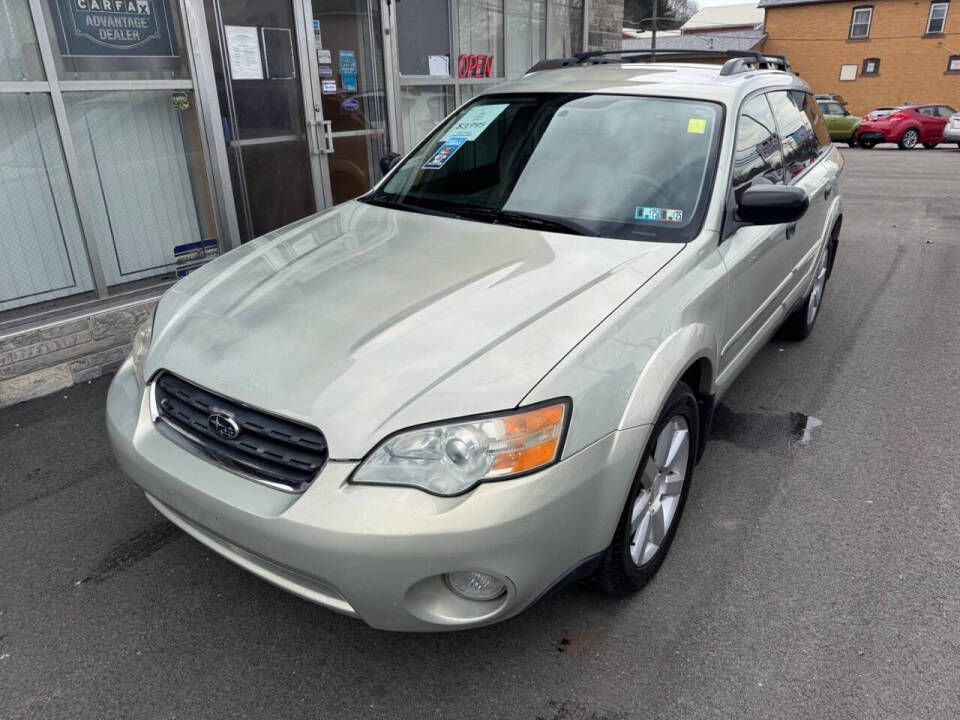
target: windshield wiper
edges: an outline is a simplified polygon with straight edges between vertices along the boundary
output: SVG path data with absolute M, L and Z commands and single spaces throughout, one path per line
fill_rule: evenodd
M 459 218 L 459 215 L 455 213 L 415 204 L 406 203 L 394 200 L 389 200 L 381 196 L 357 198 L 369 204 L 381 207 L 392 208 L 418 213 L 449 218 Z
M 496 224 L 503 224 L 521 227 L 530 227 L 564 233 L 585 236 L 599 236 L 599 233 L 581 224 L 571 220 L 527 212 L 480 207 L 458 206 L 455 212 L 460 216 L 466 218 L 474 217 L 488 220 Z

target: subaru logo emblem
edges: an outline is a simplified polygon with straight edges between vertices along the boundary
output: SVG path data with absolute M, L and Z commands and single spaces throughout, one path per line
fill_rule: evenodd
M 230 415 L 220 412 L 214 412 L 208 416 L 207 423 L 210 430 L 223 440 L 235 440 L 240 434 L 240 428 L 238 424 Z

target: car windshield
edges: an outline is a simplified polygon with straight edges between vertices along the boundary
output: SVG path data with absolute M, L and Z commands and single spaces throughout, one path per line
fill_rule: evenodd
M 450 215 L 466 219 L 577 234 L 643 240 L 688 242 L 699 230 L 715 168 L 722 109 L 715 103 L 682 99 L 594 94 L 488 95 L 464 107 L 427 138 L 383 185 L 363 198 L 367 202 L 412 211 Z

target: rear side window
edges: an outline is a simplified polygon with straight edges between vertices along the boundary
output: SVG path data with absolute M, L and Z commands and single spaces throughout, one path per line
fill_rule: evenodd
M 949 106 L 939 106 L 938 111 L 939 117 L 946 118 L 950 117 L 957 112 L 955 109 Z
M 749 100 L 743 105 L 738 121 L 733 176 L 733 187 L 738 189 L 752 182 L 759 177 L 763 182 L 775 184 L 782 181 L 782 158 L 775 120 L 769 105 L 764 95 L 757 95 Z
M 776 91 L 768 94 L 768 98 L 777 122 L 779 136 L 783 152 L 785 172 L 788 179 L 795 178 L 817 161 L 821 154 L 830 144 L 829 135 L 824 120 L 811 96 L 801 92 Z

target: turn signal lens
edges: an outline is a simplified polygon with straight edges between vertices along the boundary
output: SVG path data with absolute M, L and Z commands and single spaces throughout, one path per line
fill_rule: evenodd
M 527 471 L 551 462 L 557 454 L 563 425 L 566 406 L 559 404 L 530 411 L 519 415 L 508 417 L 503 420 L 505 435 L 503 442 L 495 443 L 493 449 L 497 454 L 491 470 L 491 475 L 514 474 Z
M 438 495 L 456 495 L 467 491 L 483 480 L 501 480 L 545 467 L 560 459 L 562 441 L 570 410 L 569 401 L 562 400 L 536 406 L 532 408 L 432 426 L 425 426 L 396 434 L 382 443 L 364 460 L 351 477 L 352 483 L 398 485 L 416 487 Z

